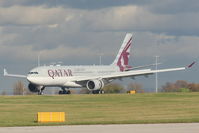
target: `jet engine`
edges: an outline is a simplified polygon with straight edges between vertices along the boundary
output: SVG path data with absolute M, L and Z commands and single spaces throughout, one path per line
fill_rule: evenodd
M 101 80 L 89 80 L 86 84 L 86 86 L 88 90 L 93 90 L 91 91 L 95 90 L 99 90 L 103 88 L 104 86 L 104 82 Z
M 29 90 L 32 92 L 39 92 L 39 90 L 36 85 L 30 83 L 28 86 Z

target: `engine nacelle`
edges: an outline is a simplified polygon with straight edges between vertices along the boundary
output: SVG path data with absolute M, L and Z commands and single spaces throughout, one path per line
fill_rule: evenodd
M 29 90 L 32 92 L 39 92 L 39 90 L 36 85 L 30 83 L 28 86 Z
M 104 86 L 104 82 L 101 80 L 89 80 L 86 84 L 87 89 L 90 90 L 99 90 L 103 88 Z

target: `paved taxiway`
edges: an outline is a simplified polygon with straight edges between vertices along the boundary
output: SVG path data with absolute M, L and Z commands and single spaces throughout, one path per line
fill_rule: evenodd
M 65 132 L 72 133 L 198 133 L 199 131 L 199 123 L 191 123 L 183 124 L 185 123 L 181 124 L 139 124 L 111 125 L 88 125 L 68 126 L 51 126 L 31 127 L 1 127 L 0 129 L 0 133 L 56 133 L 54 132 L 61 133 L 67 133 Z

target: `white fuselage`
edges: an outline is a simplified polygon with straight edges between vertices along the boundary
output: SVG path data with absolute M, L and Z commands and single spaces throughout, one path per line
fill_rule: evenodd
M 98 76 L 100 79 L 100 76 L 107 75 L 117 72 L 120 72 L 119 67 L 110 65 L 103 66 L 93 65 L 91 66 L 43 66 L 32 69 L 27 76 L 28 81 L 33 84 L 40 86 L 50 86 L 69 87 L 83 87 L 82 84 L 78 84 L 74 82 L 75 80 L 82 79 L 89 77 L 93 77 Z

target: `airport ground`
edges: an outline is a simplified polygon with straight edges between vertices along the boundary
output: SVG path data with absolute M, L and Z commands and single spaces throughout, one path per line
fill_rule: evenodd
M 175 124 L 138 124 L 110 125 L 88 125 L 68 126 L 50 126 L 30 127 L 1 127 L 0 130 L 1 133 L 10 133 L 8 132 L 17 133 L 56 133 L 54 132 L 64 133 L 68 132 L 69 133 L 198 133 L 199 129 L 199 123 L 182 123 L 178 124 L 174 123 Z
M 34 95 L 30 96 L 0 96 L 0 127 L 27 126 L 36 126 L 77 125 L 85 125 L 108 124 L 138 124 L 161 123 L 195 123 L 199 122 L 199 93 L 188 93 L 162 93 L 156 94 L 152 93 L 146 94 L 137 94 L 133 95 L 127 94 L 113 94 L 91 95 L 84 95 L 50 96 L 38 96 Z M 66 112 L 66 122 L 62 123 L 37 123 L 37 112 Z

